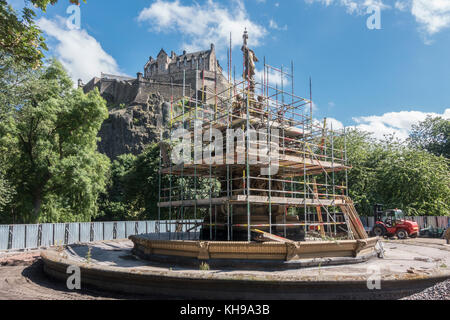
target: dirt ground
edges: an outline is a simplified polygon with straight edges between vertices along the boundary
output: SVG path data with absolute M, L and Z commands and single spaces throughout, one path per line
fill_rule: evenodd
M 67 290 L 64 283 L 57 282 L 47 277 L 44 273 L 39 250 L 25 253 L 0 253 L 0 300 L 100 300 L 123 299 L 155 299 L 151 297 L 121 295 L 86 289 L 75 292 Z M 388 273 L 402 272 L 411 272 L 411 265 L 414 273 L 427 274 L 435 269 L 448 268 L 450 255 L 450 246 L 445 245 L 445 240 L 427 239 L 416 239 L 405 241 L 385 241 L 385 247 L 387 256 L 386 258 L 392 266 Z M 317 272 L 315 267 L 302 272 L 310 275 L 316 272 L 325 273 L 347 277 L 351 273 L 364 271 L 364 264 L 347 267 L 338 267 L 323 268 Z M 93 255 L 94 260 L 98 259 L 99 263 L 111 265 L 111 259 L 103 253 L 99 256 Z M 129 267 L 136 263 L 143 263 L 130 260 L 121 259 L 113 260 L 120 261 L 121 267 Z M 449 299 L 448 294 L 433 295 L 433 299 Z M 278 275 L 292 277 L 292 271 L 278 273 Z M 124 250 L 130 250 L 130 244 L 124 243 Z M 384 260 L 374 260 L 374 264 L 382 264 Z M 432 293 L 438 290 L 431 288 L 427 291 Z M 83 259 L 83 254 L 77 254 L 78 258 Z M 424 295 L 416 295 L 419 299 L 423 299 Z M 117 247 L 114 252 L 120 253 Z M 399 260 L 393 264 L 394 260 Z M 200 270 L 190 270 L 196 272 Z
M 57 282 L 47 277 L 43 270 L 43 263 L 40 258 L 40 251 L 34 251 L 34 252 L 4 255 L 0 255 L 0 300 L 93 300 L 142 299 L 146 297 L 112 294 L 93 290 L 69 291 L 66 287 L 64 283 Z

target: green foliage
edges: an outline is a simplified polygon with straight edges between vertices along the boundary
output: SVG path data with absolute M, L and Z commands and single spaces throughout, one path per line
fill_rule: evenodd
M 59 62 L 52 61 L 47 67 L 41 70 L 26 72 L 19 84 L 6 81 L 1 83 L 0 100 L 8 103 L 5 111 L 1 113 L 3 120 L 0 124 L 0 148 L 9 152 L 4 156 L 7 164 L 6 173 L 16 192 L 13 203 L 15 211 L 19 213 L 21 222 L 33 223 L 41 221 L 89 221 L 98 214 L 96 204 L 98 195 L 105 190 L 106 174 L 109 169 L 109 159 L 97 152 L 97 134 L 102 123 L 108 116 L 107 105 L 96 90 L 85 95 L 81 90 L 74 90 L 72 82 Z
M 0 171 L 0 212 L 10 203 L 12 199 L 14 194 L 14 190 L 11 185 L 9 181 L 6 178 L 4 173 L 1 168 Z
M 107 193 L 101 195 L 99 199 L 99 206 L 101 213 L 101 219 L 109 221 L 134 220 L 136 215 L 133 211 L 133 205 L 127 200 L 126 195 L 128 186 L 127 181 L 127 177 L 130 171 L 133 167 L 137 158 L 132 155 L 121 155 L 112 163 L 108 182 Z
M 413 125 L 409 140 L 411 147 L 425 150 L 438 156 L 443 156 L 450 159 L 450 120 L 439 117 L 434 117 L 429 116 L 426 120 L 417 125 Z
M 450 215 L 450 176 L 448 172 L 448 160 L 442 157 L 438 157 L 426 151 L 414 149 L 396 140 L 392 137 L 387 137 L 385 141 L 374 140 L 369 133 L 353 130 L 347 134 L 347 149 L 349 162 L 353 169 L 349 171 L 349 194 L 355 203 L 359 212 L 366 215 L 372 214 L 372 208 L 375 203 L 382 203 L 387 208 L 399 208 L 403 210 L 409 215 Z M 337 144 L 343 144 L 342 139 Z
M 402 209 L 410 215 L 448 215 L 450 212 L 450 179 L 447 162 L 443 157 L 437 157 L 425 151 L 404 148 L 399 150 L 395 150 L 390 153 L 388 157 L 380 161 L 378 168 L 378 194 L 387 206 L 392 208 L 397 207 Z
M 35 24 L 34 19 L 36 15 L 33 9 L 29 7 L 25 7 L 20 15 L 8 4 L 6 0 L 0 0 L 0 55 L 12 57 L 17 64 L 21 64 L 33 68 L 37 68 L 42 65 L 42 60 L 44 56 L 43 51 L 47 49 L 41 30 Z M 31 0 L 31 3 L 36 7 L 44 11 L 47 9 L 48 4 L 55 4 L 58 0 Z M 79 4 L 78 0 L 70 0 L 69 3 Z
M 111 176 L 108 188 L 108 194 L 100 198 L 100 205 L 103 220 L 125 220 L 148 219 L 157 217 L 157 208 L 159 185 L 159 147 L 155 144 L 147 147 L 145 151 L 137 157 L 132 155 L 120 155 L 113 163 L 111 169 Z
M 160 148 L 158 144 L 153 144 L 148 146 L 144 152 L 138 156 L 128 155 L 119 156 L 113 163 L 111 169 L 110 180 L 107 194 L 102 196 L 99 201 L 99 205 L 102 212 L 101 220 L 133 220 L 156 219 L 158 216 L 159 189 L 160 179 L 159 171 L 160 165 Z M 182 191 L 184 198 L 194 198 L 195 184 L 197 187 L 197 198 L 207 198 L 210 192 L 217 193 L 220 189 L 220 184 L 215 178 L 211 183 L 208 179 L 196 178 L 198 179 L 183 177 L 173 177 L 172 184 L 172 198 L 179 197 Z M 161 177 L 161 183 L 164 189 L 170 185 L 169 178 L 165 175 Z M 169 218 L 168 212 L 161 210 L 161 218 Z M 185 218 L 193 217 L 193 213 L 185 212 Z M 172 211 L 172 219 L 176 213 Z
M 202 262 L 199 267 L 199 270 L 202 271 L 210 271 L 210 267 L 208 263 L 204 262 Z

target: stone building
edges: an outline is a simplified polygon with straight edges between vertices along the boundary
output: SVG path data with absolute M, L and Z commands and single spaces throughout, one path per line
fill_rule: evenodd
M 100 78 L 93 78 L 90 82 L 85 85 L 79 84 L 87 92 L 97 87 L 102 95 L 107 101 L 109 105 L 116 106 L 123 104 L 127 104 L 145 101 L 148 94 L 153 94 L 157 92 L 167 101 L 180 99 L 183 95 L 183 83 L 185 95 L 194 98 L 196 97 L 195 90 L 204 88 L 204 91 L 212 93 L 216 91 L 219 93 L 225 91 L 227 87 L 227 81 L 223 74 L 223 70 L 216 56 L 215 47 L 212 43 L 209 50 L 192 53 L 188 53 L 185 51 L 179 56 L 172 51 L 170 57 L 162 48 L 156 59 L 150 57 L 144 68 L 144 73 L 138 72 L 136 78 L 127 77 L 103 74 Z M 201 92 L 196 98 L 201 99 Z M 208 96 L 204 96 L 206 101 Z
M 156 59 L 150 56 L 149 60 L 144 67 L 144 77 L 148 79 L 159 80 L 166 80 L 170 79 L 170 75 L 181 73 L 185 70 L 188 72 L 193 71 L 197 69 L 201 71 L 204 70 L 208 72 L 213 72 L 217 71 L 221 75 L 223 71 L 216 57 L 215 48 L 214 44 L 211 44 L 210 50 L 191 53 L 183 52 L 182 55 L 178 56 L 172 51 L 170 57 L 162 48 Z

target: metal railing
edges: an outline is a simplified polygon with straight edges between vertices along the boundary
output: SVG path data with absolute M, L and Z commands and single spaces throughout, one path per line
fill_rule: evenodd
M 126 239 L 131 235 L 146 234 L 154 234 L 156 238 L 161 238 L 165 240 L 174 239 L 182 232 L 184 239 L 197 239 L 200 228 L 201 220 L 189 220 L 180 226 L 176 221 L 161 221 L 158 227 L 158 221 L 95 222 L 85 223 L 67 223 L 45 224 L 13 225 L 0 225 L 0 251 L 11 250 L 34 249 L 45 247 L 76 244 L 77 243 L 86 243 L 98 241 Z

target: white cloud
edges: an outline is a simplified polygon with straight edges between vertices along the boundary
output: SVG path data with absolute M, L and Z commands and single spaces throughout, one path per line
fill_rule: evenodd
M 415 17 L 417 22 L 421 25 L 423 30 L 429 35 L 432 35 L 446 28 L 450 27 L 450 0 L 412 0 L 411 12 Z
M 268 80 L 269 84 L 274 87 L 277 86 L 281 89 L 281 85 L 285 86 L 284 90 L 286 90 L 286 86 L 290 83 L 290 81 L 289 77 L 285 75 L 281 76 L 281 73 L 272 69 L 269 69 L 269 72 L 267 76 L 266 81 Z M 264 71 L 262 70 L 256 69 L 255 72 L 255 80 L 258 82 L 262 83 L 264 80 Z M 287 71 L 288 74 L 291 71 Z
M 368 116 L 353 118 L 356 123 L 355 128 L 365 131 L 373 133 L 375 138 L 381 139 L 388 134 L 395 134 L 398 138 L 403 139 L 408 138 L 412 125 L 416 124 L 424 120 L 429 116 L 440 116 L 447 119 L 450 119 L 450 109 L 446 109 L 443 114 L 432 113 L 428 113 L 417 111 L 410 111 L 392 112 L 384 114 L 380 116 Z
M 409 5 L 408 1 L 396 1 L 394 7 L 399 10 L 402 11 L 406 11 Z
M 271 19 L 269 22 L 269 27 L 272 29 L 282 31 L 286 31 L 288 28 L 286 24 L 282 27 L 279 26 L 275 20 Z
M 65 19 L 58 17 L 54 20 L 49 20 L 43 17 L 37 21 L 39 28 L 43 30 L 47 35 L 56 40 L 57 44 L 52 50 L 55 56 L 64 66 L 75 83 L 79 78 L 86 82 L 96 76 L 100 76 L 101 72 L 111 74 L 122 75 L 114 58 L 104 51 L 100 43 L 94 38 L 88 34 L 86 30 L 68 30 L 65 25 Z
M 329 117 L 327 118 L 326 119 L 326 126 L 328 130 L 332 130 L 336 132 L 338 131 L 342 131 L 344 128 L 344 124 L 340 121 L 334 118 Z M 315 126 L 319 128 L 319 127 L 322 128 L 324 127 L 324 119 L 319 120 L 315 119 L 313 120 L 315 125 Z
M 249 45 L 255 47 L 261 44 L 262 40 L 267 33 L 266 28 L 251 20 L 245 8 L 243 1 L 239 0 L 232 0 L 230 6 L 226 7 L 212 0 L 208 0 L 201 4 L 195 3 L 191 5 L 184 5 L 178 0 L 173 1 L 157 0 L 150 5 L 150 7 L 143 9 L 138 16 L 138 22 L 148 22 L 152 29 L 157 32 L 178 32 L 184 35 L 188 39 L 183 48 L 189 51 L 201 50 L 209 47 L 211 43 L 215 43 L 216 47 L 219 52 L 229 46 L 229 42 L 230 32 L 232 35 L 232 47 L 241 46 L 244 29 L 247 28 L 249 35 Z
M 321 3 L 326 6 L 335 5 L 339 5 L 345 7 L 348 13 L 353 14 L 366 14 L 366 9 L 371 5 L 379 6 L 383 9 L 395 9 L 403 12 L 410 10 L 411 15 L 415 18 L 419 25 L 421 30 L 427 35 L 432 35 L 450 27 L 450 0 L 396 0 L 393 7 L 384 3 L 383 0 L 305 0 L 306 3 Z

